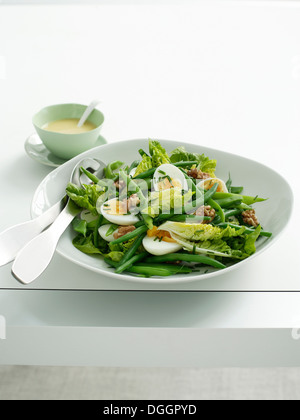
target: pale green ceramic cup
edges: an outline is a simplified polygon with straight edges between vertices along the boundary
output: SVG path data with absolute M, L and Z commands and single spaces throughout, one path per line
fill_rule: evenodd
M 76 104 L 59 104 L 46 107 L 41 110 L 33 116 L 33 124 L 40 138 L 47 148 L 55 155 L 64 159 L 70 159 L 87 150 L 93 147 L 99 136 L 104 120 L 104 115 L 99 110 L 94 109 L 87 120 L 91 122 L 97 127 L 93 130 L 76 134 L 68 134 L 48 131 L 41 128 L 48 123 L 57 120 L 69 118 L 80 118 L 86 109 L 86 105 Z

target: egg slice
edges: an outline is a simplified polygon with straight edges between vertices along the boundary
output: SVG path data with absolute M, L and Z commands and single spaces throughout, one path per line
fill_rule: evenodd
M 98 230 L 99 234 L 105 241 L 110 242 L 115 240 L 114 236 L 114 232 L 111 234 L 107 236 L 107 233 L 110 228 L 113 225 L 111 224 L 104 224 L 106 225 L 102 225 Z
M 213 187 L 214 185 L 214 184 L 218 183 L 218 185 L 217 192 L 221 192 L 228 193 L 228 190 L 224 181 L 218 178 L 208 178 L 203 180 L 197 184 L 198 186 L 199 187 L 204 189 L 207 190 Z
M 143 245 L 146 251 L 153 255 L 159 256 L 160 255 L 164 255 L 177 252 L 182 249 L 182 245 L 177 244 L 179 243 L 171 242 L 159 241 L 157 237 L 152 237 L 146 236 L 143 240 Z
M 187 191 L 188 189 L 187 183 L 184 174 L 175 166 L 171 164 L 163 164 L 157 168 L 154 174 L 153 179 L 154 190 L 157 191 L 165 190 L 173 188 L 179 188 Z
M 80 215 L 80 217 L 83 221 L 84 220 L 88 223 L 93 222 L 91 221 L 97 220 L 99 216 L 96 216 L 92 214 L 89 210 L 83 210 Z
M 101 213 L 105 218 L 105 219 L 114 224 L 122 226 L 126 226 L 133 225 L 139 221 L 139 219 L 136 215 L 132 214 L 128 214 L 127 205 L 117 199 L 113 199 L 106 202 L 102 205 L 100 209 Z
M 137 168 L 134 168 L 130 171 L 129 176 L 131 178 L 133 178 L 135 174 Z

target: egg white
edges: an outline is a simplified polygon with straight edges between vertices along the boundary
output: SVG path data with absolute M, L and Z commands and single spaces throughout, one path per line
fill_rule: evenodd
M 143 240 L 143 245 L 146 251 L 153 255 L 159 256 L 177 252 L 183 248 L 183 246 L 179 244 L 175 243 L 167 242 L 163 241 L 155 240 L 155 237 L 144 236 L 146 237 Z
M 133 168 L 130 172 L 129 175 L 132 179 L 133 178 L 135 174 L 137 168 Z
M 126 226 L 133 225 L 139 221 L 139 219 L 136 215 L 132 214 L 120 215 L 122 214 L 116 215 L 109 214 L 106 210 L 106 206 L 105 205 L 117 200 L 118 199 L 112 199 L 103 204 L 100 209 L 101 213 L 105 218 L 107 220 L 113 224 L 119 225 L 122 226 Z
M 228 192 L 228 190 L 224 181 L 218 178 L 208 178 L 203 180 L 196 185 L 201 188 L 205 188 L 205 184 L 211 180 L 218 182 L 219 186 L 222 190 L 221 192 L 229 193 Z
M 98 219 L 99 216 L 96 216 L 92 214 L 89 210 L 83 210 L 80 215 L 80 217 L 81 219 L 86 221 L 88 223 Z
M 106 236 L 107 232 L 110 228 L 113 225 L 111 224 L 104 224 L 106 225 L 102 225 L 98 230 L 99 234 L 105 241 L 110 242 L 114 240 L 115 240 L 114 235 L 113 237 L 114 232 L 108 236 Z
M 165 175 L 160 172 L 166 173 L 164 174 L 168 176 L 172 179 L 176 180 L 181 183 L 181 188 L 186 191 L 188 190 L 187 182 L 183 173 L 175 166 L 171 164 L 163 164 L 157 168 L 154 174 L 153 179 L 153 183 L 154 189 L 155 191 L 159 191 L 159 183 L 162 181 L 158 181 Z

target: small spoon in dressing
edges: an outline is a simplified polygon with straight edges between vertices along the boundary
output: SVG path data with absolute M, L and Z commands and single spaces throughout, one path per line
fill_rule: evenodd
M 95 108 L 100 102 L 101 101 L 95 100 L 94 99 L 86 109 L 79 121 L 77 125 L 77 127 L 81 127 L 83 125 L 90 115 Z

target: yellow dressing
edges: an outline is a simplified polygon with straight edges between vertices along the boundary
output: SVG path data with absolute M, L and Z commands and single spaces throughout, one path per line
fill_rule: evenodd
M 46 124 L 42 127 L 43 129 L 48 131 L 61 133 L 68 134 L 76 134 L 85 132 L 90 131 L 96 128 L 96 125 L 95 125 L 89 121 L 87 121 L 80 127 L 77 126 L 79 121 L 79 119 L 75 118 L 71 118 L 67 119 L 64 119 L 52 121 Z

